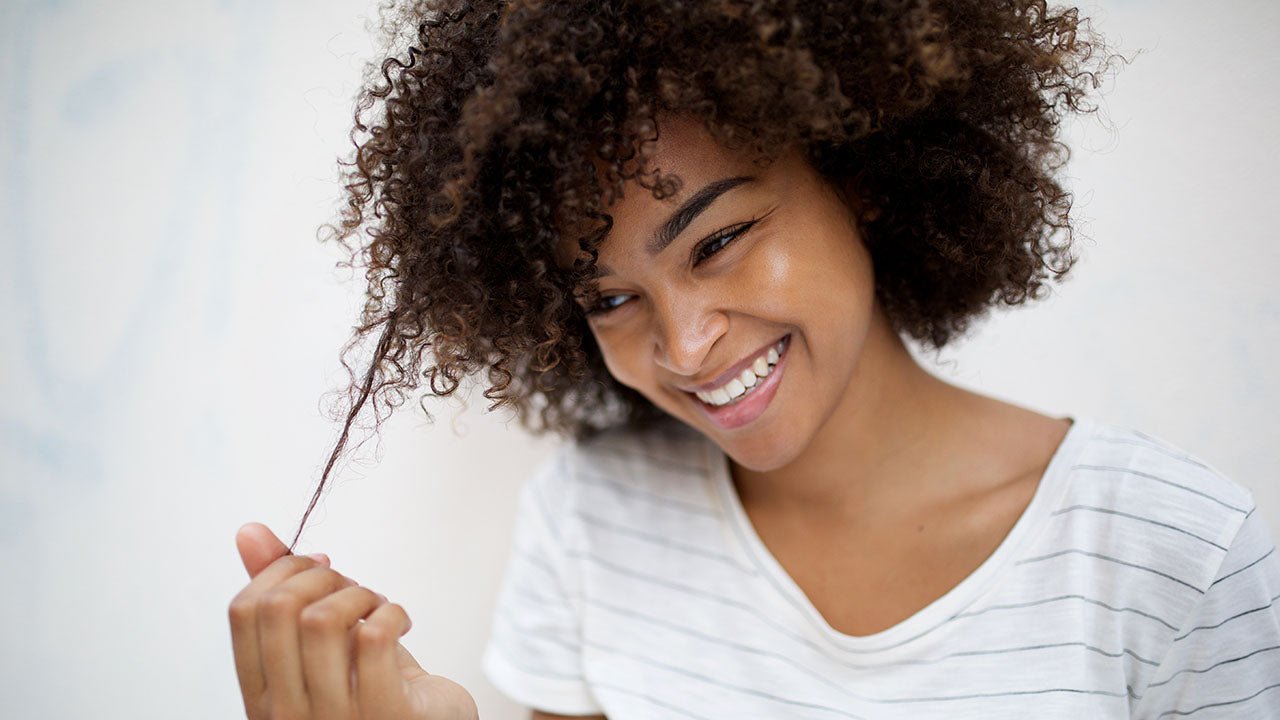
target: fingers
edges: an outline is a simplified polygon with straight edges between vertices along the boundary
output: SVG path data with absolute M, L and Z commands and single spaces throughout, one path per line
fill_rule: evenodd
M 386 708 L 391 713 L 403 712 L 404 708 L 390 706 L 405 697 L 404 682 L 400 671 L 399 640 L 411 627 L 411 623 L 403 607 L 393 603 L 382 603 L 356 628 L 356 673 L 357 703 L 365 713 L 372 708 Z
M 354 717 L 355 711 L 397 714 L 405 710 L 406 696 L 398 640 L 411 626 L 404 609 L 330 569 L 326 556 L 293 556 L 265 526 L 249 524 L 237 534 L 237 544 L 251 580 L 232 602 L 229 610 L 237 674 L 250 720 L 290 716 L 318 719 Z M 262 560 L 282 552 L 264 565 Z
M 238 677 L 247 709 L 260 701 L 266 690 L 266 679 L 263 669 L 260 632 L 258 623 L 259 605 L 265 593 L 284 580 L 305 570 L 319 566 L 314 559 L 290 555 L 280 558 L 263 570 L 232 600 L 229 610 L 233 649 Z
M 333 717 L 351 717 L 351 630 L 357 623 L 386 601 L 372 591 L 352 584 L 303 609 L 299 618 L 303 670 L 307 688 L 313 707 L 328 713 Z
M 299 620 L 305 608 L 347 586 L 346 578 L 333 570 L 320 566 L 315 566 L 292 575 L 264 592 L 260 599 L 257 624 L 262 671 L 270 691 L 272 703 L 299 709 L 309 707 L 301 654 Z M 261 573 L 264 575 L 274 569 L 274 565 Z
M 288 548 L 266 526 L 259 523 L 248 523 L 240 528 L 236 535 L 236 545 L 245 568 L 251 579 L 278 558 L 289 554 Z

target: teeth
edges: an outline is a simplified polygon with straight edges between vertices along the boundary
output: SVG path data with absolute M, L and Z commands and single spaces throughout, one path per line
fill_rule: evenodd
M 765 357 L 761 356 L 756 359 L 753 364 L 752 369 L 757 376 L 764 377 L 768 374 L 770 366 Z
M 780 342 L 777 346 L 769 348 L 765 355 L 757 357 L 751 366 L 743 371 L 740 375 L 730 380 L 721 387 L 711 391 L 700 391 L 695 394 L 702 402 L 715 406 L 724 405 L 740 397 L 770 374 L 778 362 L 782 351 L 785 347 L 785 342 Z

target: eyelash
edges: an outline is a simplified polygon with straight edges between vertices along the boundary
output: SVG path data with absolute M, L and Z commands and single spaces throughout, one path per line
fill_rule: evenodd
M 624 304 L 627 300 L 627 296 L 613 295 L 603 296 L 592 306 L 586 309 L 587 316 L 594 315 L 605 315 Z M 604 303 L 612 298 L 622 298 L 622 301 L 615 305 L 607 306 Z
M 721 251 L 754 225 L 758 220 L 754 220 L 723 230 L 707 238 L 696 246 L 692 252 L 692 263 L 696 266 Z M 588 315 L 604 315 L 622 306 L 629 297 L 618 295 L 601 296 L 598 302 L 586 311 Z M 622 298 L 621 302 L 611 306 L 607 306 L 603 303 L 612 298 Z M 709 249 L 722 241 L 725 241 L 713 249 Z
M 735 227 L 726 229 L 706 239 L 693 250 L 693 261 L 695 266 L 722 250 L 753 226 L 757 220 L 753 220 Z M 726 241 L 713 250 L 707 250 L 722 240 Z

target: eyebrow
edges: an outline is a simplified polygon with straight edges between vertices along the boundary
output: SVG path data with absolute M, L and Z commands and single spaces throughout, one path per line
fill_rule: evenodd
M 743 184 L 755 179 L 750 176 L 736 176 L 712 182 L 703 187 L 678 208 L 648 242 L 646 248 L 652 256 L 661 252 L 703 212 L 723 194 Z
M 734 176 L 709 183 L 700 189 L 671 214 L 669 218 L 646 243 L 646 249 L 650 255 L 656 255 L 661 252 L 703 212 L 707 209 L 723 194 L 741 185 L 756 179 L 752 176 Z M 599 263 L 596 268 L 596 278 L 613 274 L 611 269 Z

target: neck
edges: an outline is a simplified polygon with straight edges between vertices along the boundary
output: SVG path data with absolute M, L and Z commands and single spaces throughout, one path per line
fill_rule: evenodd
M 883 508 L 902 508 L 904 498 L 925 498 L 923 485 L 940 476 L 939 463 L 947 458 L 950 431 L 962 426 L 961 417 L 974 396 L 935 377 L 919 366 L 881 313 L 876 313 L 860 361 L 840 403 L 802 455 L 780 469 L 758 472 L 733 464 L 733 475 L 744 505 L 782 510 L 794 509 L 810 514 L 846 517 L 876 512 Z

